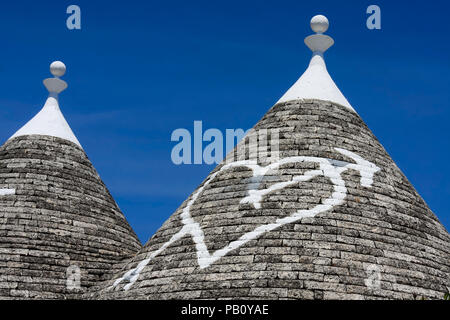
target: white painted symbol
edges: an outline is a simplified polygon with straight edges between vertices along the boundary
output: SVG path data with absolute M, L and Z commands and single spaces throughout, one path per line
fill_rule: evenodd
M 347 194 L 347 189 L 341 175 L 344 171 L 351 169 L 359 171 L 361 177 L 360 182 L 362 186 L 370 188 L 373 183 L 373 175 L 380 170 L 376 165 L 347 150 L 336 148 L 334 149 L 340 153 L 352 159 L 355 163 L 351 163 L 330 159 L 304 156 L 284 158 L 263 168 L 254 161 L 239 161 L 225 165 L 208 179 L 193 195 L 180 215 L 184 227 L 159 249 L 150 254 L 147 258 L 139 263 L 137 267 L 128 271 L 120 278 L 115 281 L 111 288 L 117 287 L 123 280 L 129 282 L 123 289 L 128 290 L 137 280 L 140 274 L 150 261 L 172 244 L 185 236 L 190 235 L 195 243 L 198 263 L 201 269 L 208 267 L 231 251 L 240 247 L 246 243 L 257 238 L 263 234 L 271 231 L 287 224 L 293 223 L 307 217 L 313 217 L 329 210 L 336 206 L 343 204 Z M 247 167 L 253 171 L 253 182 L 249 186 L 249 195 L 240 201 L 243 203 L 252 204 L 256 209 L 260 208 L 263 197 L 273 191 L 282 189 L 299 182 L 305 182 L 319 176 L 328 177 L 334 186 L 334 191 L 330 197 L 312 209 L 297 211 L 289 216 L 278 219 L 273 223 L 259 226 L 254 230 L 243 235 L 237 240 L 230 243 L 225 247 L 211 254 L 205 244 L 203 231 L 200 225 L 191 216 L 190 209 L 204 189 L 212 182 L 217 175 L 225 171 L 237 167 Z M 319 164 L 320 169 L 308 171 L 302 175 L 293 177 L 292 181 L 278 183 L 266 189 L 258 190 L 262 178 L 271 170 L 275 170 L 284 164 L 310 162 Z
M 69 290 L 79 290 L 81 287 L 81 269 L 76 265 L 70 265 L 66 270 L 66 288 Z
M 14 195 L 16 190 L 14 189 L 0 189 L 0 196 L 13 195 Z
M 376 290 L 381 288 L 381 278 L 382 280 L 381 273 L 381 267 L 377 265 L 373 264 L 370 264 L 366 269 L 366 273 L 368 277 L 365 281 L 365 285 L 369 288 L 373 290 Z

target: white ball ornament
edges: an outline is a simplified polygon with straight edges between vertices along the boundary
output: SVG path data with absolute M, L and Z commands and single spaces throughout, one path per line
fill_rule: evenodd
M 311 28 L 312 30 L 317 33 L 323 33 L 327 31 L 329 27 L 329 22 L 327 18 L 325 16 L 321 15 L 315 15 L 311 20 L 311 24 L 310 22 Z
M 60 61 L 54 61 L 50 66 L 50 71 L 52 75 L 56 77 L 60 77 L 64 75 L 66 72 L 66 67 L 64 63 Z

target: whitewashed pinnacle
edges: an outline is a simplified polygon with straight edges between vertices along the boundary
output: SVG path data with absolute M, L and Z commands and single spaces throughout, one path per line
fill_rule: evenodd
M 315 99 L 334 102 L 344 106 L 353 111 L 355 111 L 336 85 L 328 72 L 324 59 L 324 53 L 334 44 L 334 40 L 330 36 L 322 34 L 329 29 L 329 21 L 324 15 L 316 15 L 311 20 L 311 29 L 316 33 L 305 38 L 305 43 L 313 53 L 309 66 L 302 76 L 298 80 L 282 97 L 277 103 L 286 102 L 296 100 Z
M 9 140 L 10 140 L 16 137 L 30 135 L 44 135 L 58 137 L 72 142 L 81 147 L 81 145 L 68 124 L 60 110 L 58 98 L 59 94 L 68 87 L 67 83 L 59 78 L 65 74 L 66 70 L 66 66 L 61 61 L 55 61 L 50 66 L 50 72 L 55 77 L 45 79 L 43 82 L 49 93 L 49 95 L 43 108 L 24 126 L 13 135 Z

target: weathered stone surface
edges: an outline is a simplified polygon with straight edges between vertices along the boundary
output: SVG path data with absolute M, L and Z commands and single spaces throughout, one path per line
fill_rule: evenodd
M 44 136 L 24 136 L 12 139 L 0 148 L 0 188 L 15 189 L 15 195 L 0 196 L 0 299 L 58 299 L 75 298 L 100 281 L 108 278 L 116 265 L 121 261 L 134 255 L 142 246 L 82 149 L 73 143 L 59 138 Z M 66 271 L 69 266 L 78 266 L 81 271 L 81 290 L 68 290 L 66 284 L 67 276 Z
M 313 218 L 306 218 L 265 233 L 230 252 L 204 269 L 199 267 L 195 245 L 191 236 L 187 235 L 176 241 L 149 262 L 138 275 L 137 281 L 127 290 L 122 290 L 130 281 L 124 280 L 114 288 L 110 288 L 116 279 L 121 277 L 162 246 L 183 227 L 180 215 L 190 199 L 186 200 L 137 255 L 111 280 L 101 285 L 97 292 L 86 297 L 106 299 L 219 299 L 223 298 L 318 299 L 411 299 L 423 296 L 432 299 L 442 299 L 449 285 L 450 261 L 450 236 L 411 185 L 358 115 L 348 109 L 333 103 L 312 100 L 283 103 L 275 105 L 257 125 L 255 129 L 280 128 L 280 157 L 303 156 L 329 158 L 349 162 L 353 160 L 336 152 L 335 148 L 342 148 L 355 153 L 382 169 L 375 174 L 372 188 L 362 187 L 358 170 L 349 170 L 342 174 L 348 193 L 343 203 Z M 307 182 L 301 182 L 265 195 L 259 209 L 240 202 L 247 194 L 251 171 L 244 166 L 219 173 L 198 196 L 191 208 L 191 216 L 204 232 L 207 249 L 211 252 L 225 247 L 248 231 L 290 215 L 300 209 L 310 209 L 327 199 L 334 190 L 330 179 L 319 177 Z M 265 188 L 278 182 L 290 181 L 292 177 L 317 168 L 317 164 L 307 162 L 286 165 L 280 168 L 279 172 L 264 178 L 260 188 Z M 371 268 L 379 268 L 380 278 L 371 278 Z M 210 174 L 218 173 L 223 163 Z M 376 285 L 366 285 L 374 280 Z

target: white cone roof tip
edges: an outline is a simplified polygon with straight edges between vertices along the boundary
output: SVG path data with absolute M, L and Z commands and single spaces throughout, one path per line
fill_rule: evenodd
M 311 19 L 311 28 L 316 34 L 310 36 L 305 39 L 305 43 L 314 53 L 308 68 L 300 78 L 282 97 L 277 103 L 286 102 L 296 100 L 315 99 L 334 102 L 344 106 L 353 111 L 356 112 L 338 88 L 329 74 L 324 59 L 324 52 L 330 48 L 334 44 L 334 40 L 330 37 L 322 34 L 328 30 L 329 24 L 328 19 L 322 15 L 317 15 Z
M 16 137 L 28 135 L 44 135 L 58 137 L 72 142 L 81 147 L 81 145 L 61 112 L 60 108 L 59 108 L 58 95 L 67 88 L 67 83 L 59 78 L 65 74 L 66 70 L 66 66 L 61 61 L 55 61 L 50 66 L 50 70 L 54 78 L 49 78 L 44 80 L 44 84 L 49 92 L 49 96 L 42 110 L 37 114 L 24 126 L 13 135 L 9 140 L 10 140 Z

